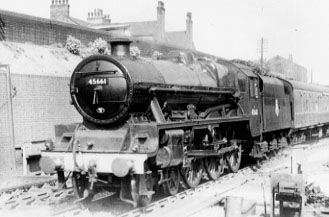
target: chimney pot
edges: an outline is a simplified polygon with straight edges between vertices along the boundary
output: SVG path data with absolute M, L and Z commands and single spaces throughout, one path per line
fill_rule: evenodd
M 187 12 L 187 16 L 186 14 L 187 18 L 187 19 L 192 20 L 192 13 L 191 12 Z
M 158 1 L 158 7 L 163 8 L 164 8 L 164 4 L 163 1 Z

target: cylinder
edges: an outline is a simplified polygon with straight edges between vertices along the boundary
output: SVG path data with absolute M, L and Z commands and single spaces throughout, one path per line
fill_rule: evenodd
M 239 197 L 235 197 L 229 196 L 227 198 L 226 196 L 225 213 L 225 217 L 240 217 L 243 215 L 241 214 L 242 208 L 243 198 Z

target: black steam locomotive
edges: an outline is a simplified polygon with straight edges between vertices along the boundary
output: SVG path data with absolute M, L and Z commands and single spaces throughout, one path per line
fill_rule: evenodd
M 59 139 L 55 146 L 49 146 L 48 150 L 42 152 L 41 167 L 45 173 L 57 172 L 59 183 L 65 184 L 65 171 L 72 172 L 72 182 L 76 195 L 83 201 L 104 190 L 119 194 L 121 199 L 134 205 L 145 205 L 150 202 L 155 189 L 163 188 L 166 193 L 173 195 L 178 192 L 181 177 L 188 188 L 194 188 L 199 184 L 204 172 L 213 180 L 217 180 L 226 168 L 233 172 L 237 172 L 240 166 L 242 153 L 259 159 L 265 155 L 291 143 L 301 142 L 308 136 L 321 136 L 328 133 L 329 113 L 329 89 L 324 87 L 284 80 L 259 74 L 256 68 L 239 62 L 231 62 L 216 58 L 196 58 L 191 54 L 181 54 L 174 58 L 160 59 L 139 58 L 130 56 L 129 47 L 130 41 L 118 40 L 111 43 L 112 56 L 100 55 L 90 56 L 81 62 L 74 71 L 71 78 L 70 89 L 73 104 L 83 117 L 83 123 L 73 126 L 61 126 L 56 128 L 56 134 Z

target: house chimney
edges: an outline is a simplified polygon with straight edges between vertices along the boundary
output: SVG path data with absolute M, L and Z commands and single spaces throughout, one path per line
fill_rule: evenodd
M 189 44 L 190 48 L 193 47 L 193 27 L 192 14 L 191 12 L 187 12 L 186 19 L 186 34 L 187 40 Z
M 101 9 L 93 9 L 95 10 L 88 13 L 87 22 L 91 24 L 92 25 L 107 25 L 111 23 L 110 15 L 106 14 L 103 14 L 103 10 Z
M 164 3 L 162 1 L 158 1 L 157 12 L 157 26 L 155 35 L 155 39 L 158 41 L 164 41 L 165 37 L 165 12 Z
M 69 1 L 67 0 L 52 0 L 51 3 L 52 3 L 50 7 L 50 19 L 59 21 L 66 22 L 70 15 L 70 10 Z

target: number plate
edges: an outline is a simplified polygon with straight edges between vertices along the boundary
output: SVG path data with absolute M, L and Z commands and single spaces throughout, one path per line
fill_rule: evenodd
M 107 85 L 107 79 L 105 78 L 90 78 L 87 83 L 89 84 L 87 85 Z

